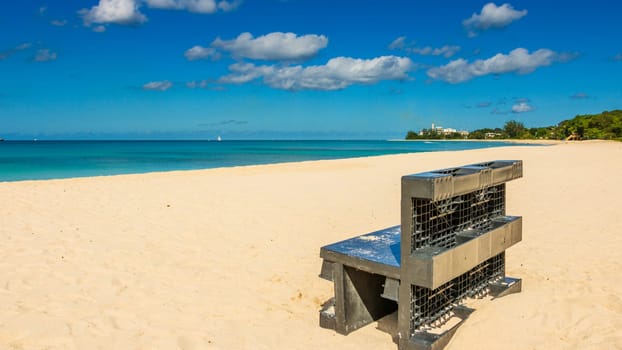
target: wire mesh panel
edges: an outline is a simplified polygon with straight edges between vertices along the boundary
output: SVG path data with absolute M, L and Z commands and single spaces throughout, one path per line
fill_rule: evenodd
M 461 276 L 460 285 L 458 288 L 460 290 L 462 298 L 467 297 L 482 297 L 486 295 L 488 291 L 487 286 L 488 288 L 489 283 L 503 278 L 505 274 L 505 252 L 503 252 L 496 256 L 495 256 L 480 264 L 468 272 Z
M 417 331 L 424 330 L 428 327 L 442 324 L 445 320 L 449 318 L 454 307 L 460 304 L 466 297 L 480 297 L 485 296 L 488 292 L 488 285 L 503 278 L 505 274 L 505 251 L 491 258 L 476 266 L 465 274 L 459 276 L 435 289 L 430 289 L 413 285 L 411 285 L 410 320 L 410 333 L 412 337 Z
M 412 230 L 411 251 L 430 246 L 450 248 L 456 245 L 456 233 L 467 230 L 489 230 L 492 226 L 492 219 L 505 214 L 505 183 L 445 199 L 433 201 L 428 199 L 412 198 L 411 204 L 412 222 Z

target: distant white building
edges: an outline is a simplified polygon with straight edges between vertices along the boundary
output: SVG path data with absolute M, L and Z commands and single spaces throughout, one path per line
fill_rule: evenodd
M 441 126 L 437 126 L 433 123 L 432 122 L 430 131 L 432 131 L 436 133 L 436 134 L 449 135 L 455 133 L 459 133 L 460 135 L 465 137 L 468 136 L 469 132 L 465 130 L 458 130 L 454 128 L 444 128 Z M 419 135 L 423 135 L 424 133 L 422 129 L 419 133 Z
M 495 138 L 501 136 L 501 135 L 502 134 L 493 132 L 489 132 L 485 134 L 485 137 L 486 139 L 491 138 Z

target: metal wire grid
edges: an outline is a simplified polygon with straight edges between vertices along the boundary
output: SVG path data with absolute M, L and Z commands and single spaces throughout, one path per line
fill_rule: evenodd
M 491 258 L 478 265 L 464 274 L 459 276 L 437 288 L 433 290 L 427 288 L 411 285 L 411 299 L 410 310 L 411 314 L 410 325 L 410 330 L 411 336 L 420 331 L 424 331 L 429 328 L 439 326 L 445 323 L 452 315 L 452 310 L 463 301 L 466 297 L 482 297 L 487 295 L 489 283 L 494 282 L 504 277 L 505 273 L 505 251 Z
M 503 183 L 498 185 L 490 187 L 497 192 L 492 196 L 490 206 L 490 217 L 494 218 L 494 217 L 506 215 L 505 207 L 506 207 L 505 203 L 506 195 L 506 185 L 507 184 Z
M 435 201 L 419 198 L 412 198 L 411 204 L 412 220 L 412 250 L 430 246 L 450 248 L 456 245 L 456 233 L 466 230 L 485 230 L 491 227 L 491 219 L 501 215 L 505 215 L 505 183 L 442 200 Z
M 477 298 L 485 296 L 488 292 L 488 284 L 505 276 L 505 251 L 480 264 L 463 275 L 459 276 L 463 278 L 459 281 L 460 285 L 457 288 L 464 294 L 460 297 L 473 297 Z
M 470 197 L 470 213 L 464 213 L 468 218 L 464 224 L 465 229 L 485 230 L 491 228 L 491 219 L 498 216 L 505 214 L 505 184 L 499 184 L 501 185 L 492 186 L 485 189 L 467 194 L 466 196 Z

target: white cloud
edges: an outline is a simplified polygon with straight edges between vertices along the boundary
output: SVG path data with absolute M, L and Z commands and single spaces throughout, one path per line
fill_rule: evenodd
M 520 102 L 518 103 L 513 105 L 512 108 L 512 113 L 523 113 L 528 112 L 533 110 L 534 108 L 526 102 Z
M 187 60 L 191 61 L 198 60 L 202 60 L 209 59 L 216 60 L 220 58 L 220 53 L 213 48 L 206 47 L 202 47 L 197 45 L 187 50 L 184 54 Z
M 52 61 L 57 59 L 57 53 L 52 52 L 48 49 L 39 49 L 36 54 L 34 58 L 34 61 L 39 62 L 45 62 Z
M 213 13 L 219 10 L 227 12 L 235 9 L 241 4 L 242 0 L 223 0 L 219 1 L 215 0 L 99 0 L 99 4 L 89 9 L 83 9 L 77 12 L 82 18 L 85 26 L 89 26 L 95 23 L 102 24 L 113 23 L 125 25 L 134 25 L 141 24 L 147 21 L 147 17 L 139 11 L 142 3 L 146 3 L 148 7 L 163 9 L 185 10 L 198 13 Z M 100 29 L 95 31 L 100 32 L 105 31 Z
M 389 44 L 388 48 L 392 50 L 397 49 L 401 49 L 405 47 L 406 45 L 406 36 L 401 36 L 397 38 L 394 41 Z
M 622 61 L 622 53 L 619 53 L 617 54 L 612 58 L 616 61 Z
M 236 39 L 230 40 L 223 40 L 218 38 L 213 42 L 211 46 L 230 52 L 235 57 L 241 57 L 262 60 L 298 61 L 307 59 L 316 55 L 319 51 L 327 46 L 328 42 L 327 36 L 311 34 L 298 36 L 294 33 L 289 33 L 275 32 L 255 38 L 251 33 L 246 32 L 239 35 Z
M 389 44 L 388 48 L 392 50 L 402 50 L 409 53 L 414 54 L 422 55 L 443 56 L 449 58 L 456 54 L 462 47 L 455 45 L 445 45 L 438 48 L 434 48 L 430 46 L 422 47 L 415 47 L 414 42 L 407 42 L 407 36 L 400 36 L 393 41 Z
M 145 0 L 148 6 L 153 8 L 166 9 L 185 10 L 197 13 L 213 13 L 219 10 L 227 12 L 236 9 L 242 1 L 230 1 L 222 0 L 224 1 L 208 0 Z
M 255 66 L 254 64 L 241 62 L 239 63 L 235 63 L 229 66 L 229 69 L 232 73 L 228 75 L 224 76 L 219 79 L 219 82 L 223 83 L 234 84 L 242 84 L 256 79 L 262 76 L 262 75 L 267 76 L 274 73 L 275 67 L 271 66 Z
M 232 73 L 219 79 L 221 83 L 242 84 L 263 77 L 263 82 L 273 88 L 293 91 L 302 90 L 339 90 L 354 84 L 372 84 L 385 80 L 401 80 L 408 79 L 407 73 L 414 65 L 409 58 L 393 56 L 383 56 L 371 59 L 358 59 L 346 57 L 339 57 L 329 60 L 325 65 L 321 65 L 304 67 L 299 65 L 291 66 L 259 66 L 249 63 L 233 63 L 229 68 Z
M 231 11 L 237 9 L 242 2 L 242 0 L 237 0 L 229 1 L 223 0 L 218 3 L 218 8 L 221 10 L 226 12 Z
M 429 46 L 420 48 L 421 47 L 417 47 L 407 48 L 406 51 L 416 54 L 423 55 L 443 56 L 446 58 L 450 58 L 461 49 L 460 46 L 454 45 L 446 45 L 439 48 L 433 48 Z
M 144 84 L 143 87 L 144 90 L 159 91 L 165 91 L 171 88 L 173 85 L 170 81 L 166 80 L 162 81 L 155 81 Z
M 501 74 L 513 72 L 521 74 L 526 74 L 535 71 L 538 67 L 546 66 L 563 59 L 563 55 L 557 53 L 548 49 L 540 49 L 530 54 L 525 48 L 516 48 L 507 55 L 500 53 L 486 60 L 477 60 L 471 63 L 464 59 L 460 59 L 454 60 L 443 66 L 432 68 L 427 71 L 428 76 L 433 79 L 442 80 L 451 83 L 458 83 L 466 81 L 476 77 L 492 74 Z
M 528 10 L 522 10 L 520 11 L 516 10 L 508 3 L 498 6 L 493 3 L 489 3 L 484 6 L 479 14 L 475 13 L 469 18 L 463 21 L 463 25 L 468 31 L 470 37 L 477 36 L 478 31 L 485 30 L 492 28 L 502 28 L 519 19 L 527 15 Z
M 101 33 L 106 31 L 106 27 L 102 25 L 100 25 L 93 27 L 92 31 L 93 30 L 95 32 Z
M 131 25 L 140 24 L 146 22 L 147 20 L 146 16 L 139 11 L 139 5 L 136 0 L 99 0 L 99 4 L 89 9 L 83 9 L 78 12 L 82 17 L 85 25 L 89 26 L 94 23 L 99 23 L 103 24 L 108 23 L 113 23 L 125 25 Z

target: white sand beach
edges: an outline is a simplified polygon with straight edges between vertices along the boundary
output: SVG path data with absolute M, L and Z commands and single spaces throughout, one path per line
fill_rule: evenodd
M 523 241 L 507 251 L 507 275 L 523 278 L 523 292 L 502 298 L 475 302 L 477 309 L 458 331 L 446 349 L 622 349 L 622 284 L 617 282 L 622 266 L 622 142 L 582 142 L 543 146 L 516 146 L 463 151 L 427 153 L 191 171 L 55 180 L 0 183 L 0 349 L 397 349 L 389 334 L 378 329 L 376 322 L 345 337 L 317 326 L 319 306 L 333 295 L 332 284 L 320 278 L 320 246 L 399 223 L 400 177 L 405 174 L 496 159 L 523 159 L 524 178 L 508 183 L 507 215 L 523 215 Z

